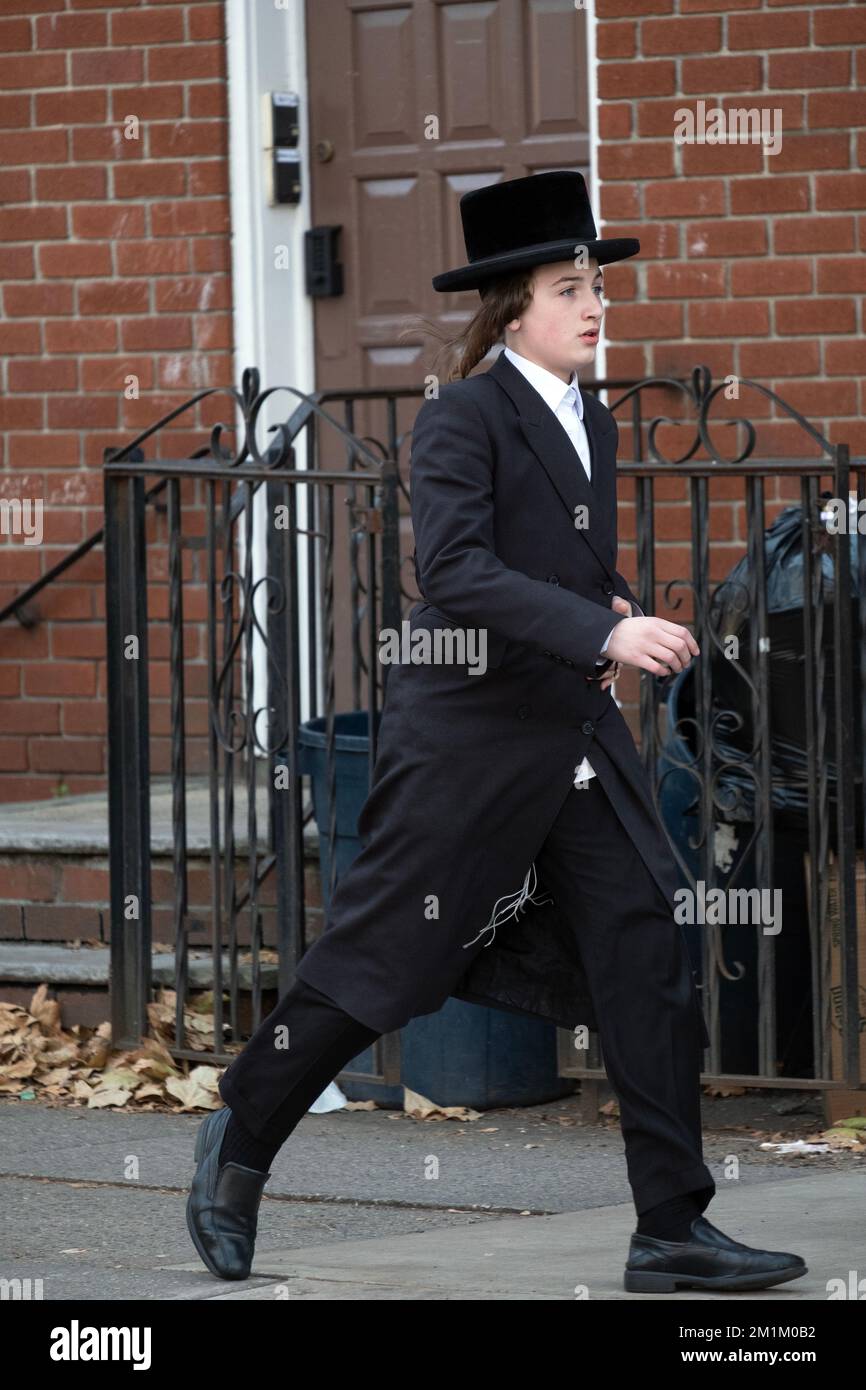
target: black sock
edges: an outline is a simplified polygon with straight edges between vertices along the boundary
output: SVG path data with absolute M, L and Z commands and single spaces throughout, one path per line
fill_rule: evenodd
M 687 1241 L 691 1234 L 691 1224 L 695 1217 L 701 1213 L 701 1208 L 691 1191 L 676 1196 L 653 1207 L 638 1217 L 637 1233 L 668 1241 Z
M 258 1139 L 247 1130 L 232 1111 L 225 1129 L 218 1159 L 220 1167 L 228 1162 L 234 1162 L 261 1172 L 268 1172 L 280 1145 Z

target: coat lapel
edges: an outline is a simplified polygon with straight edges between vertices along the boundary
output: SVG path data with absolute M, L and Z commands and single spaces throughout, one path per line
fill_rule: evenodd
M 488 373 L 509 396 L 517 409 L 522 436 L 544 469 L 574 524 L 578 507 L 585 507 L 588 524 L 577 528 L 612 579 L 615 560 L 611 544 L 613 513 L 616 504 L 615 481 L 615 433 L 591 393 L 582 393 L 585 425 L 590 447 L 592 483 L 588 479 L 567 432 L 541 396 L 509 359 L 503 350 Z

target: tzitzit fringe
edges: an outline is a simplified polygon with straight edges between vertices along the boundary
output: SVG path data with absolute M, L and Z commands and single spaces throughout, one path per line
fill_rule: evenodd
M 515 893 L 506 894 L 497 899 L 490 919 L 471 941 L 464 943 L 464 949 L 476 942 L 485 931 L 491 930 L 493 934 L 485 946 L 491 945 L 495 937 L 496 927 L 513 916 L 516 920 L 517 914 L 523 912 L 526 901 L 531 901 L 539 905 L 553 900 L 551 895 L 536 897 L 532 896 L 538 883 L 534 880 L 530 889 L 530 876 L 537 879 L 534 861 L 527 871 L 522 888 Z M 499 903 L 506 901 L 510 898 L 516 899 L 507 907 L 501 910 L 501 914 L 496 913 Z

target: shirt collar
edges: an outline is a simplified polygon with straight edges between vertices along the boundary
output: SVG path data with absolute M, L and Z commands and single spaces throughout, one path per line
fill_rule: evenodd
M 564 383 L 560 377 L 506 346 L 504 352 L 513 365 L 520 370 L 530 383 L 541 395 L 550 408 L 556 412 L 570 386 L 574 390 L 577 415 L 582 421 L 584 410 L 582 398 L 579 388 L 577 371 L 573 371 L 569 383 Z

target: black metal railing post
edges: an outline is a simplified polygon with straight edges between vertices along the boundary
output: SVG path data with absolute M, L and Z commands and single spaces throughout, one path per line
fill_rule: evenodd
M 146 550 L 145 541 L 145 488 L 143 477 L 105 474 L 105 576 L 109 734 L 108 765 L 112 1046 L 135 1046 L 147 1035 L 151 982 L 151 869 Z

